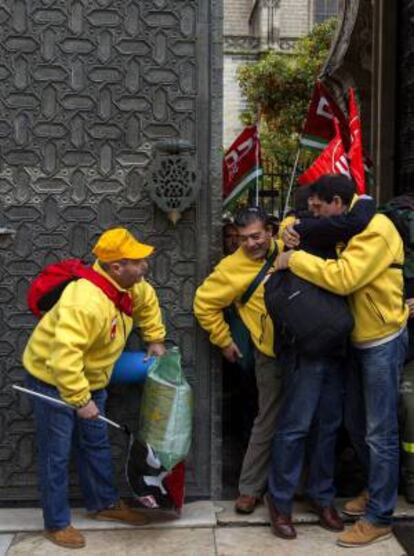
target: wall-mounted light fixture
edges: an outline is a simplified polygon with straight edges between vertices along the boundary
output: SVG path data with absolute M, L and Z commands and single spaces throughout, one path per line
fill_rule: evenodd
M 149 171 L 146 183 L 146 188 L 152 200 L 162 211 L 166 212 L 169 219 L 175 224 L 181 217 L 181 213 L 193 203 L 198 193 L 199 185 L 197 178 L 194 157 L 194 148 L 188 141 L 177 139 L 159 140 L 153 146 L 154 157 L 149 167 Z

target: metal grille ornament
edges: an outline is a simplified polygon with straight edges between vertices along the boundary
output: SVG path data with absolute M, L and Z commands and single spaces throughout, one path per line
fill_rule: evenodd
M 167 213 L 168 218 L 175 224 L 181 217 L 181 213 L 193 203 L 197 195 L 199 187 L 195 166 L 193 148 L 189 142 L 182 140 L 160 140 L 154 146 L 155 155 L 149 169 L 149 174 L 146 183 L 146 188 L 152 201 L 163 211 Z

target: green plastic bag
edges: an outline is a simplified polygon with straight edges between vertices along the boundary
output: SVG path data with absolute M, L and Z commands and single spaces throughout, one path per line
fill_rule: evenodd
M 193 401 L 191 388 L 184 376 L 181 366 L 181 358 L 178 348 L 172 348 L 163 356 L 159 357 L 149 371 L 144 387 L 140 410 L 139 425 L 139 436 L 141 440 L 149 444 L 155 452 L 164 468 L 169 470 L 185 459 L 188 454 L 191 445 Z

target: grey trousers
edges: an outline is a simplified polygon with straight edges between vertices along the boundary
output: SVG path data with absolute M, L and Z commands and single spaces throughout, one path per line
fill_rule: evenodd
M 239 483 L 239 494 L 254 496 L 260 496 L 266 491 L 271 455 L 271 447 L 275 429 L 276 418 L 280 403 L 280 396 L 282 384 L 282 372 L 280 364 L 273 358 L 267 356 L 256 350 L 255 357 L 255 370 L 258 393 L 258 414 L 253 425 L 247 449 L 243 462 Z

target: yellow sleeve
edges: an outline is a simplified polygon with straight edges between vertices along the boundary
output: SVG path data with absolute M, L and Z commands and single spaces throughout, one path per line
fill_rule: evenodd
M 166 330 L 162 320 L 162 316 L 158 298 L 154 289 L 148 282 L 142 281 L 134 287 L 132 291 L 133 301 L 133 317 L 134 323 L 139 329 L 143 340 L 147 343 L 160 341 L 164 341 L 166 334 Z
M 395 259 L 395 254 L 393 254 L 384 238 L 376 232 L 370 232 L 353 238 L 337 260 L 323 259 L 302 251 L 294 252 L 289 261 L 289 268 L 298 276 L 334 293 L 341 295 L 348 295 L 372 282 L 392 264 Z
M 220 270 L 215 269 L 205 280 L 199 287 L 196 292 L 193 307 L 195 315 L 201 327 L 209 333 L 211 342 L 221 348 L 227 347 L 232 341 L 229 327 L 224 318 L 223 309 L 229 306 L 237 298 L 237 293 L 234 289 L 234 285 L 224 276 Z
M 280 239 L 276 239 L 275 242 L 277 248 L 279 253 L 283 252 L 285 246 L 282 240 Z
M 282 239 L 282 235 L 285 229 L 289 226 L 290 226 L 294 225 L 296 218 L 296 217 L 292 215 L 286 217 L 280 222 L 277 236 L 280 241 Z
M 90 386 L 84 372 L 84 354 L 93 343 L 99 334 L 102 325 L 94 315 L 83 308 L 63 306 L 58 311 L 54 337 L 50 350 L 51 355 L 48 362 L 56 382 L 56 385 L 63 400 L 74 406 L 82 406 L 91 399 Z

